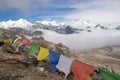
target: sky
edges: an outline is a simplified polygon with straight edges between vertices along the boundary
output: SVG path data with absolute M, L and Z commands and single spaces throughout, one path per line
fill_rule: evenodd
M 108 24 L 120 24 L 120 14 L 120 0 L 0 0 L 0 21 L 14 20 L 18 20 L 19 18 L 23 18 L 33 23 L 36 21 L 47 20 L 54 20 L 60 22 L 66 22 L 72 20 L 84 20 L 89 21 L 93 23 Z

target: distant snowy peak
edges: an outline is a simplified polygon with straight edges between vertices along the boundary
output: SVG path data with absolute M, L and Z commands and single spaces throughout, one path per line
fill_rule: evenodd
M 94 24 L 88 21 L 76 20 L 72 20 L 68 22 L 67 21 L 67 25 L 74 27 L 72 28 L 77 28 L 77 29 L 90 27 L 92 28 L 97 24 Z
M 0 27 L 3 28 L 9 28 L 13 27 L 26 28 L 32 25 L 32 23 L 28 22 L 28 21 L 21 18 L 19 20 L 15 21 L 10 20 L 5 22 L 6 21 L 0 22 Z
M 40 23 L 44 25 L 51 26 L 49 25 L 54 26 L 58 26 L 57 22 L 55 21 L 37 21 L 37 23 Z
M 55 21 L 49 21 L 45 20 L 47 21 L 37 21 L 36 23 L 48 26 L 71 26 L 71 27 L 79 29 L 80 28 L 93 27 L 96 25 L 92 23 L 87 21 L 77 20 L 73 20 L 65 22 L 67 23 L 60 22 L 62 23 L 58 23 Z
M 36 21 L 36 23 L 38 23 L 48 26 L 59 26 L 60 25 L 61 26 L 66 24 L 64 23 L 58 23 L 55 21 L 51 21 L 45 20 L 43 21 Z

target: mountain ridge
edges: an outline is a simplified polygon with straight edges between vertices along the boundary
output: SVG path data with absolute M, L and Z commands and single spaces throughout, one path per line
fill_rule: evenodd
M 0 22 L 0 27 L 3 28 L 13 28 L 13 27 L 17 28 L 17 27 L 25 29 L 30 29 L 28 30 L 33 29 L 44 29 L 53 31 L 57 32 L 61 34 L 70 34 L 77 33 L 81 31 L 86 31 L 91 32 L 91 30 L 95 29 L 112 29 L 119 30 L 119 26 L 113 27 L 111 28 L 111 26 L 105 26 L 98 24 L 94 24 L 87 21 L 83 21 L 79 20 L 76 21 L 76 20 L 65 23 L 61 23 L 63 22 L 59 23 L 57 22 L 52 20 L 50 21 L 48 20 L 44 21 L 46 20 L 42 21 L 35 21 L 37 22 L 33 24 L 28 21 L 24 19 L 20 18 L 19 20 L 15 21 L 10 20 L 8 21 L 4 21 Z

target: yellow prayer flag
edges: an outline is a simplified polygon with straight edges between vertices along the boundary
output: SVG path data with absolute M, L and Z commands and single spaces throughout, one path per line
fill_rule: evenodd
M 37 60 L 46 60 L 48 58 L 49 54 L 49 50 L 45 48 L 41 47 L 40 46 L 40 51 L 37 57 Z
M 6 39 L 4 39 L 4 41 L 5 43 L 12 44 L 12 39 L 10 38 Z

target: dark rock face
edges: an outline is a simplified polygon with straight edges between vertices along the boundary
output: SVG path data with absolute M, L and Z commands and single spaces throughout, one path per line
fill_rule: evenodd
M 99 24 L 94 27 L 96 28 L 101 27 L 101 25 Z
M 91 30 L 86 30 L 89 32 L 91 32 Z
M 79 29 L 73 28 L 70 26 L 65 26 L 67 27 L 57 29 L 56 32 L 60 33 L 61 34 L 69 34 L 78 33 L 79 31 L 83 31 L 83 29 Z
M 41 31 L 35 31 L 34 33 L 33 31 L 33 36 L 38 36 L 43 35 L 43 32 Z
M 75 32 L 74 29 L 69 26 L 67 26 L 65 30 L 66 35 L 67 34 L 71 34 Z
M 119 30 L 120 30 L 120 26 L 119 26 L 114 29 Z
M 102 26 L 99 24 L 95 26 L 95 28 L 106 29 L 108 28 L 104 26 Z

